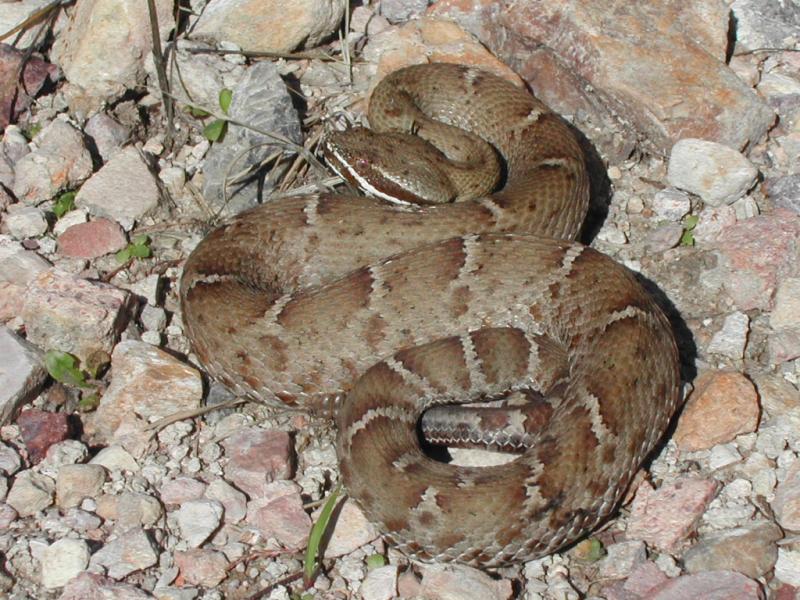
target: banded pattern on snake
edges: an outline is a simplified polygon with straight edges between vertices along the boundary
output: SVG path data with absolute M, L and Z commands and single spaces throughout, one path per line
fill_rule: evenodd
M 185 264 L 181 290 L 183 316 L 195 353 L 209 373 L 237 391 L 265 402 L 336 411 L 340 468 L 348 492 L 392 544 L 419 560 L 452 560 L 480 566 L 496 566 L 549 554 L 589 532 L 615 509 L 639 465 L 663 433 L 679 401 L 678 354 L 666 317 L 627 269 L 602 254 L 574 241 L 588 207 L 588 185 L 583 153 L 568 127 L 531 94 L 496 76 L 460 65 L 433 64 L 407 68 L 388 75 L 373 92 L 368 116 L 373 127 L 388 114 L 391 127 L 419 134 L 430 118 L 466 130 L 491 144 L 502 161 L 501 190 L 471 199 L 463 196 L 431 206 L 399 206 L 371 198 L 322 193 L 281 199 L 241 214 L 206 236 Z M 460 467 L 432 460 L 421 450 L 417 426 L 422 412 L 431 407 L 499 397 L 510 391 L 545 396 L 544 410 L 530 426 L 534 444 L 509 464 L 493 467 Z M 358 180 L 380 159 L 373 144 L 351 152 L 333 146 L 330 157 L 342 173 Z

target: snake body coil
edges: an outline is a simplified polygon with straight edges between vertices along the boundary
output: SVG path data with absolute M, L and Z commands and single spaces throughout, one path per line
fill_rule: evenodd
M 666 318 L 629 271 L 601 253 L 573 242 L 587 210 L 588 186 L 583 154 L 569 128 L 533 96 L 505 81 L 478 70 L 454 65 L 436 64 L 407 68 L 390 75 L 377 87 L 370 110 L 401 111 L 391 98 L 405 97 L 428 117 L 468 131 L 490 143 L 505 166 L 501 190 L 470 200 L 407 209 L 363 197 L 317 194 L 282 199 L 243 213 L 204 238 L 186 262 L 181 289 L 183 317 L 196 354 L 211 374 L 239 392 L 266 401 L 315 409 L 336 405 L 340 469 L 349 494 L 396 547 L 421 560 L 454 560 L 474 565 L 495 566 L 548 554 L 586 534 L 613 511 L 639 466 L 664 431 L 679 401 L 678 353 Z M 432 460 L 421 451 L 417 430 L 420 414 L 432 406 L 498 397 L 509 392 L 542 396 L 536 419 L 514 424 L 533 433 L 533 446 L 509 464 L 493 467 L 459 467 Z

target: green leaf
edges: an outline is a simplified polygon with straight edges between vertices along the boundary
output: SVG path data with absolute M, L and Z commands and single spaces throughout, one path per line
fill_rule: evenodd
M 232 97 L 233 93 L 230 89 L 225 88 L 219 91 L 219 104 L 221 109 L 223 113 L 227 115 L 232 101 Z
M 606 552 L 601 542 L 596 538 L 588 538 L 578 543 L 574 548 L 572 552 L 575 557 L 585 562 L 595 562 L 601 559 L 606 553 Z
M 131 244 L 119 251 L 115 254 L 115 258 L 119 263 L 123 264 L 127 262 L 131 259 Z
M 150 247 L 147 245 L 132 244 L 129 248 L 131 257 L 136 258 L 149 258 L 152 254 Z
M 695 241 L 693 231 L 699 222 L 699 216 L 695 215 L 688 215 L 683 220 L 683 233 L 680 242 L 680 246 L 695 246 Z
M 55 202 L 53 207 L 53 211 L 56 217 L 60 219 L 65 214 L 75 208 L 75 201 L 76 191 L 69 191 L 61 194 Z
M 693 234 L 691 230 L 684 230 L 680 240 L 680 246 L 695 246 L 695 240 Z
M 387 564 L 387 560 L 383 555 L 379 554 L 373 554 L 367 557 L 366 562 L 368 570 L 370 570 L 384 566 Z
M 45 367 L 52 378 L 63 384 L 81 387 L 89 387 L 85 380 L 85 376 L 82 371 L 78 368 L 79 361 L 76 357 L 69 353 L 57 350 L 48 350 L 45 355 Z
M 100 401 L 100 397 L 95 391 L 86 395 L 82 396 L 78 403 L 78 407 L 80 411 L 85 412 L 90 412 L 94 410 L 99 406 Z
M 699 215 L 687 215 L 683 220 L 683 224 L 685 229 L 689 230 L 693 230 L 699 222 Z
M 150 239 L 148 235 L 144 234 L 140 234 L 133 238 L 132 243 L 132 244 L 137 245 L 146 245 L 150 243 Z
M 212 142 L 216 142 L 223 137 L 226 129 L 227 122 L 219 119 L 213 121 L 206 126 L 203 131 L 203 134 L 205 138 Z
M 207 117 L 211 114 L 205 110 L 201 108 L 192 106 L 187 106 L 187 110 L 193 117 L 198 118 L 203 118 Z
M 338 484 L 331 492 L 320 514 L 319 518 L 314 524 L 310 533 L 304 563 L 304 581 L 306 588 L 310 587 L 315 572 L 318 566 L 319 547 L 323 537 L 329 525 L 330 519 L 339 494 L 341 490 L 341 484 Z

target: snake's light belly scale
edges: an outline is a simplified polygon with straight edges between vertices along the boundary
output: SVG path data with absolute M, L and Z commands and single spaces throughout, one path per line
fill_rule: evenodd
M 663 433 L 679 401 L 678 353 L 667 319 L 629 271 L 597 251 L 573 242 L 587 210 L 588 186 L 582 151 L 566 125 L 530 94 L 497 77 L 463 66 L 434 64 L 403 69 L 388 76 L 375 91 L 369 111 L 398 111 L 391 98 L 408 97 L 428 116 L 474 133 L 495 147 L 506 169 L 501 190 L 466 201 L 407 209 L 364 197 L 318 194 L 281 199 L 239 215 L 204 238 L 186 262 L 181 289 L 183 316 L 194 350 L 209 373 L 239 392 L 264 401 L 315 409 L 336 408 L 340 469 L 349 494 L 396 547 L 420 560 L 454 560 L 479 566 L 496 566 L 549 554 L 590 531 L 614 510 L 639 465 Z M 545 420 L 537 423 L 533 445 L 514 461 L 497 467 L 460 467 L 435 461 L 421 451 L 417 430 L 420 414 L 431 406 L 497 397 L 510 390 L 529 390 L 547 397 Z

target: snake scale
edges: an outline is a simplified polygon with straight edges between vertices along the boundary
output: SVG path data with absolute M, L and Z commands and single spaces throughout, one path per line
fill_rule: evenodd
M 269 403 L 336 412 L 340 469 L 347 491 L 390 543 L 414 558 L 492 567 L 548 555 L 588 533 L 614 510 L 643 459 L 660 438 L 679 402 L 678 354 L 668 320 L 628 270 L 597 251 L 573 241 L 586 215 L 589 191 L 583 152 L 566 124 L 529 93 L 493 75 L 463 65 L 432 64 L 401 69 L 387 76 L 373 92 L 368 116 L 377 123 L 381 112 L 405 121 L 399 128 L 416 133 L 430 118 L 470 132 L 494 146 L 502 163 L 500 190 L 461 201 L 409 207 L 354 195 L 312 194 L 275 200 L 239 215 L 209 234 L 186 260 L 180 294 L 185 325 L 196 355 L 209 373 L 236 391 Z M 535 420 L 515 424 L 531 432 L 533 444 L 507 465 L 487 467 L 456 466 L 432 459 L 422 450 L 418 425 L 421 413 L 432 407 L 500 397 L 510 391 L 539 397 Z M 360 181 L 379 158 L 376 143 L 338 166 L 347 176 Z M 332 162 L 343 159 L 344 150 L 332 149 Z

